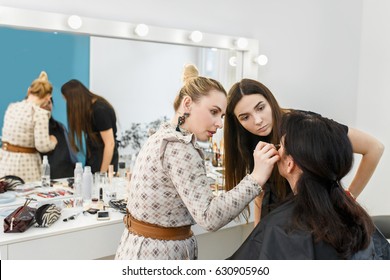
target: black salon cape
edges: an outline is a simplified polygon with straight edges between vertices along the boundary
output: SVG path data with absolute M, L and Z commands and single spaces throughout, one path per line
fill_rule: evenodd
M 56 121 L 52 116 L 49 121 L 49 134 L 55 136 L 57 140 L 57 144 L 54 150 L 47 153 L 43 153 L 40 155 L 47 155 L 50 166 L 50 173 L 51 179 L 68 178 L 74 176 L 74 170 L 76 161 L 77 163 L 77 158 L 76 154 L 72 150 L 70 146 L 69 141 L 67 134 L 67 130 L 61 122 Z
M 335 249 L 325 242 L 314 242 L 314 238 L 310 232 L 298 230 L 290 231 L 284 230 L 291 220 L 295 203 L 294 200 L 290 200 L 272 211 L 259 223 L 237 251 L 228 259 L 237 260 L 309 260 L 322 259 L 327 260 L 336 259 L 340 259 Z M 368 248 L 355 254 L 351 259 L 389 259 L 390 255 L 390 246 L 386 239 L 377 231 L 373 235 L 372 241 Z

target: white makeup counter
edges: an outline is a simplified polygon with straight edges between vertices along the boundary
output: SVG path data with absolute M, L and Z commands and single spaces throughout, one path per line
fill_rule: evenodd
M 0 259 L 18 259 L 31 260 L 36 259 L 40 260 L 57 259 L 66 260 L 79 259 L 96 259 L 109 257 L 115 254 L 121 236 L 124 230 L 124 225 L 122 221 L 123 214 L 116 212 L 111 212 L 111 219 L 106 221 L 97 221 L 96 215 L 87 214 L 87 215 L 80 214 L 75 220 L 65 222 L 61 221 L 69 215 L 63 213 L 60 219 L 49 228 L 36 228 L 32 226 L 26 232 L 20 233 L 3 233 L 3 229 L 0 234 Z M 210 234 L 214 233 L 207 233 L 197 225 L 192 228 L 195 235 Z M 236 226 L 241 223 L 232 222 L 223 228 L 228 228 Z M 3 225 L 3 218 L 1 223 Z
M 122 234 L 125 228 L 122 220 L 124 215 L 110 208 L 106 209 L 110 212 L 110 220 L 97 221 L 97 214 L 82 213 L 77 216 L 76 219 L 65 222 L 62 220 L 77 212 L 74 208 L 63 208 L 60 219 L 51 226 L 47 228 L 39 228 L 32 226 L 26 232 L 20 233 L 3 233 L 3 226 L 4 216 L 1 216 L 0 249 L 0 259 L 46 260 L 51 259 L 57 260 L 88 259 L 112 258 L 115 254 Z M 243 233 L 251 230 L 253 226 L 247 224 L 243 221 L 233 221 L 215 233 L 211 233 L 207 232 L 200 227 L 196 225 L 191 228 L 197 237 L 199 245 L 199 258 L 208 259 L 222 259 L 227 257 L 239 247 L 245 237 Z M 17 205 L 23 204 L 24 200 L 20 197 L 14 203 L 6 205 L 0 204 L 0 211 L 9 208 L 16 209 Z M 233 230 L 229 235 L 229 229 Z

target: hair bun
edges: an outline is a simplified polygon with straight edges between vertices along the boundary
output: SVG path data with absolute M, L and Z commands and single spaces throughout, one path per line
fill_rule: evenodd
M 184 71 L 182 76 L 182 80 L 184 84 L 185 83 L 189 80 L 193 78 L 195 78 L 199 76 L 199 72 L 196 66 L 192 64 L 186 64 L 184 67 Z
M 48 81 L 48 76 L 46 72 L 45 71 L 41 71 L 41 72 L 38 78 L 39 81 L 44 81 L 42 82 L 47 81 Z

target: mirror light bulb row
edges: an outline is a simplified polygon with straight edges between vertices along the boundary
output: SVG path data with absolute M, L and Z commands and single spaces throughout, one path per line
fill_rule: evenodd
M 68 17 L 67 23 L 70 28 L 74 30 L 80 29 L 83 25 L 83 21 L 81 17 L 77 15 L 72 15 Z M 141 23 L 136 25 L 133 31 L 136 35 L 140 37 L 146 37 L 149 33 L 149 27 L 145 24 Z M 241 37 L 232 41 L 233 46 L 239 50 L 246 50 L 249 44 L 248 39 Z M 190 33 L 188 39 L 194 43 L 200 43 L 203 39 L 203 34 L 200 30 L 195 30 Z M 259 56 L 255 58 L 255 62 L 261 65 L 265 65 L 267 62 L 267 58 L 264 56 Z

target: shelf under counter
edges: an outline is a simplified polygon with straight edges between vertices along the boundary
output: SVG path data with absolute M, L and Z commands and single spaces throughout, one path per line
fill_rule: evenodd
M 35 259 L 43 260 L 50 259 L 62 259 L 66 260 L 77 259 L 97 259 L 114 254 L 119 242 L 120 237 L 123 231 L 124 227 L 122 220 L 123 214 L 116 212 L 110 212 L 111 219 L 104 221 L 97 221 L 96 215 L 86 214 L 88 215 L 81 214 L 74 220 L 63 222 L 63 219 L 73 214 L 75 212 L 67 211 L 63 211 L 60 219 L 51 226 L 47 228 L 40 228 L 32 226 L 26 231 L 22 233 L 0 233 L 0 259 L 26 259 L 30 260 Z

